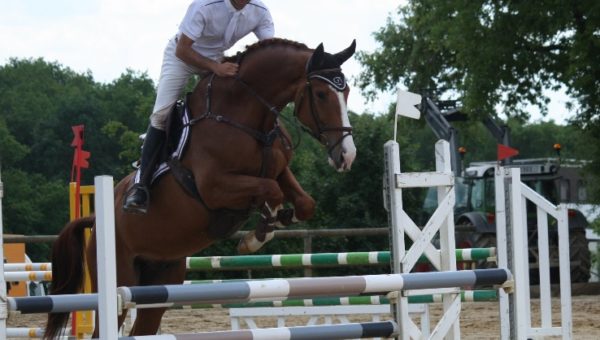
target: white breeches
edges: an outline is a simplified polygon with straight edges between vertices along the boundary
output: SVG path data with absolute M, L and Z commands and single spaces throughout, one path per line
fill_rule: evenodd
M 174 36 L 168 43 L 165 49 L 162 64 L 160 78 L 158 83 L 157 94 L 153 112 L 150 117 L 150 122 L 153 127 L 165 131 L 167 118 L 173 106 L 181 95 L 188 81 L 192 75 L 202 73 L 198 69 L 188 65 L 175 55 L 176 45 L 176 40 Z

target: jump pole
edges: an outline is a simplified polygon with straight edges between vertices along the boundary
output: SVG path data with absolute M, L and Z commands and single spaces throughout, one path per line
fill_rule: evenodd
M 397 331 L 397 325 L 392 321 L 387 321 L 383 322 L 372 322 L 356 324 L 341 324 L 329 325 L 270 328 L 229 331 L 206 332 L 201 333 L 170 335 L 136 336 L 119 338 L 119 340 L 177 340 L 181 339 L 208 340 L 224 339 L 225 340 L 271 340 L 275 339 L 282 340 L 326 339 L 330 340 L 341 339 L 369 338 L 378 337 L 388 337 Z
M 278 308 L 293 307 L 309 307 L 342 306 L 389 305 L 390 301 L 385 295 L 358 295 L 356 296 L 332 297 L 319 297 L 304 299 L 293 299 L 239 303 L 209 304 L 205 303 L 191 304 L 177 304 L 172 302 L 143 305 L 138 305 L 135 307 L 139 309 L 148 308 L 159 308 L 190 309 L 220 309 L 235 308 L 239 309 L 268 308 L 274 307 Z M 461 292 L 461 301 L 468 302 L 497 301 L 498 299 L 497 290 L 466 290 Z M 429 295 L 421 295 L 409 296 L 409 303 L 414 304 L 424 304 L 442 302 L 441 294 L 431 294 Z
M 47 271 L 51 272 L 52 268 L 51 263 L 5 263 L 4 266 L 4 272 L 21 272 L 26 271 L 24 272 L 37 271 Z
M 255 255 L 225 256 L 190 257 L 186 258 L 186 270 L 191 271 L 236 270 L 259 269 L 288 268 L 313 268 L 337 266 L 354 266 L 381 265 L 390 263 L 390 251 L 372 251 L 366 252 L 321 253 L 303 254 Z M 487 260 L 496 256 L 496 252 L 495 248 L 470 248 L 466 249 L 456 249 L 456 261 L 466 261 Z M 418 261 L 420 263 L 428 263 L 427 256 L 421 256 Z
M 343 295 L 353 295 L 408 290 L 434 289 L 452 287 L 467 287 L 496 284 L 502 284 L 513 277 L 506 269 L 480 269 L 475 270 L 391 274 L 287 279 L 277 279 L 254 281 L 217 283 L 197 285 L 166 285 L 121 287 L 117 289 L 125 308 L 134 307 L 139 304 L 170 303 L 223 303 L 253 301 L 260 301 L 266 299 L 280 299 Z

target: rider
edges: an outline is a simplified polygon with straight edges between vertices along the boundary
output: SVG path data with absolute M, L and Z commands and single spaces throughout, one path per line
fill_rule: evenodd
M 220 77 L 236 76 L 238 69 L 238 64 L 229 62 L 220 62 L 226 50 L 252 31 L 260 40 L 274 37 L 274 27 L 270 12 L 261 0 L 194 0 L 189 7 L 176 35 L 170 40 L 165 49 L 157 91 L 157 96 L 142 150 L 139 178 L 139 183 L 133 185 L 125 198 L 123 208 L 126 212 L 139 213 L 147 213 L 150 198 L 149 189 L 152 173 L 155 167 L 159 151 L 165 137 L 166 122 L 168 114 L 179 97 L 191 75 L 211 72 Z

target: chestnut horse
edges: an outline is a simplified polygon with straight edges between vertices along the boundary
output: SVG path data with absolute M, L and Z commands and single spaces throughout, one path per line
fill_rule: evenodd
M 355 52 L 355 43 L 337 54 L 325 53 L 321 43 L 314 51 L 299 43 L 282 39 L 270 39 L 251 45 L 233 60 L 240 64 L 238 77 L 222 78 L 209 75 L 201 80 L 188 98 L 187 107 L 191 115 L 190 140 L 180 163 L 194 176 L 188 176 L 198 194 L 195 199 L 182 188 L 170 171 L 165 174 L 154 184 L 148 213 L 144 215 L 129 214 L 122 211 L 123 196 L 131 184 L 133 174 L 123 179 L 115 188 L 115 203 L 117 267 L 117 285 L 124 286 L 182 284 L 186 270 L 185 258 L 230 235 L 242 227 L 253 209 L 262 208 L 269 227 L 312 218 L 315 202 L 301 187 L 288 167 L 293 152 L 289 136 L 280 124 L 279 113 L 289 103 L 294 103 L 296 117 L 306 130 L 326 147 L 330 164 L 339 172 L 349 170 L 356 154 L 346 106 L 349 90 L 340 67 Z M 94 230 L 86 250 L 83 241 L 83 229 L 94 225 L 92 217 L 73 221 L 64 228 L 53 247 L 53 276 L 51 294 L 71 294 L 79 292 L 82 284 L 84 251 L 96 291 L 96 246 Z M 156 335 L 165 308 L 139 309 L 130 335 Z M 239 245 L 240 252 L 255 251 L 270 238 L 272 227 L 251 232 Z M 67 313 L 50 313 L 44 336 L 49 340 L 60 334 L 68 319 Z M 292 214 L 279 214 L 284 202 L 289 202 L 294 209 Z M 119 318 L 119 326 L 126 316 L 124 312 Z

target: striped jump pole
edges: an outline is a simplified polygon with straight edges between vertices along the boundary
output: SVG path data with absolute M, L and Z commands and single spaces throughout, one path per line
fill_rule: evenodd
M 266 301 L 249 302 L 243 303 L 207 304 L 187 304 L 165 303 L 141 305 L 137 306 L 138 309 L 151 308 L 160 308 L 162 307 L 180 309 L 241 308 L 287 307 L 309 307 L 332 306 L 382 305 L 390 304 L 389 300 L 386 296 L 380 295 L 372 295 L 366 296 L 362 295 L 360 296 L 330 297 L 326 297 L 303 299 L 297 299 Z M 461 292 L 461 302 L 469 302 L 498 301 L 498 295 L 496 290 L 469 290 Z M 427 294 L 423 295 L 408 296 L 409 303 L 419 304 L 426 303 L 437 303 L 442 302 L 442 294 Z
M 247 301 L 255 301 L 259 299 L 290 298 L 354 295 L 416 289 L 428 289 L 458 287 L 467 287 L 496 284 L 501 284 L 512 278 L 510 273 L 506 269 L 481 269 L 450 272 L 434 272 L 354 276 L 264 280 L 260 281 L 232 282 L 198 285 L 166 285 L 127 287 L 119 287 L 118 292 L 126 308 L 133 307 L 138 304 L 150 304 L 171 302 L 178 303 L 223 303 Z
M 28 271 L 30 272 L 24 271 L 23 272 L 17 271 L 10 271 L 4 273 L 5 280 L 9 282 L 33 281 L 51 281 L 52 277 L 52 271 Z
M 23 314 L 38 313 L 59 313 L 77 311 L 94 310 L 98 310 L 98 294 L 75 294 L 53 295 L 42 296 L 22 297 L 8 297 L 7 302 L 7 307 L 9 311 L 18 311 Z
M 40 338 L 43 336 L 44 330 L 43 328 L 7 328 L 6 331 L 6 336 L 9 338 Z
M 397 332 L 397 325 L 392 321 L 387 321 L 383 322 L 375 322 L 347 324 L 326 325 L 273 328 L 254 329 L 231 331 L 226 331 L 208 332 L 189 334 L 141 336 L 122 337 L 118 340 L 213 340 L 217 339 L 230 340 L 270 340 L 274 339 L 285 340 L 305 340 L 314 339 L 319 340 L 326 339 L 330 340 L 383 337 L 389 337 Z
M 42 338 L 44 332 L 44 328 L 38 328 L 6 328 L 6 334 L 7 338 Z M 70 338 L 67 336 L 61 336 L 57 339 L 63 339 L 67 340 Z M 65 329 L 65 334 L 68 334 L 70 332 L 70 328 Z
M 390 261 L 390 251 L 373 251 L 371 252 L 318 253 L 310 254 L 255 255 L 230 256 L 188 257 L 186 260 L 186 269 L 193 271 L 220 270 L 241 270 L 275 268 L 291 268 L 314 267 L 341 266 L 376 265 L 389 265 Z M 456 257 L 457 261 L 468 261 L 487 260 L 496 256 L 496 252 L 495 248 L 471 248 L 469 249 L 455 249 Z M 429 262 L 425 256 L 421 256 L 418 262 L 423 263 Z
M 4 263 L 4 271 L 7 272 L 33 271 L 51 271 L 52 267 L 51 263 Z

